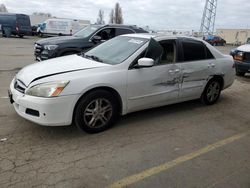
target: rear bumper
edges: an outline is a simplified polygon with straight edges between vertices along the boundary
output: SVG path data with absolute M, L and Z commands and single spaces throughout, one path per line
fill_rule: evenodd
M 249 63 L 243 62 L 235 61 L 235 66 L 237 70 L 237 71 L 241 72 L 248 73 L 250 72 L 250 61 Z
M 11 95 L 13 104 L 14 107 L 16 112 L 22 117 L 28 120 L 44 126 L 61 126 L 70 125 L 72 122 L 73 112 L 75 104 L 78 98 L 78 95 L 62 96 L 61 97 L 47 98 L 37 97 L 26 95 L 14 89 L 13 83 L 11 83 L 10 88 Z

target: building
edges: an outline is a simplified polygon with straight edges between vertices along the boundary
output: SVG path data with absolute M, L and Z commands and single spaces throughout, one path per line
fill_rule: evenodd
M 217 29 L 216 33 L 221 37 L 226 40 L 227 44 L 240 45 L 246 43 L 248 37 L 249 39 L 250 35 L 250 29 Z

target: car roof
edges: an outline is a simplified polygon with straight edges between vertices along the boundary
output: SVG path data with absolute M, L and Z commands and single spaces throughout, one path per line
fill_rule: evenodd
M 127 28 L 136 29 L 143 30 L 143 28 L 141 28 L 135 25 L 131 25 L 117 24 L 103 24 L 105 25 L 97 24 L 92 24 L 90 25 L 94 25 L 102 27 L 114 27 L 123 28 Z
M 168 39 L 190 39 L 198 41 L 200 41 L 204 42 L 204 41 L 198 38 L 193 37 L 181 36 L 177 36 L 179 35 L 175 36 L 166 34 L 152 33 L 137 33 L 133 34 L 126 34 L 122 36 L 134 37 L 139 38 L 143 38 L 148 39 L 153 38 L 157 40 Z

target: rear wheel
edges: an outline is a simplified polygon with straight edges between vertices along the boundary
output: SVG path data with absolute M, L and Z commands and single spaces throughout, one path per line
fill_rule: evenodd
M 80 129 L 89 133 L 97 133 L 105 130 L 111 127 L 114 123 L 118 116 L 118 106 L 116 101 L 114 97 L 110 92 L 103 90 L 97 90 L 90 93 L 83 97 L 76 107 L 74 117 L 74 121 L 77 127 Z
M 220 96 L 222 88 L 222 86 L 221 82 L 217 79 L 212 79 L 212 80 L 208 82 L 207 86 L 206 86 L 204 91 L 201 97 L 202 102 L 207 105 L 211 105 L 215 103 L 216 103 Z

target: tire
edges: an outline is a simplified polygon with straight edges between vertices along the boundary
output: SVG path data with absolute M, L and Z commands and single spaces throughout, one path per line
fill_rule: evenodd
M 23 35 L 19 35 L 18 34 L 19 38 L 23 38 L 25 36 Z
M 236 71 L 236 75 L 239 76 L 244 76 L 245 74 L 245 72 L 241 72 L 237 70 Z
M 38 36 L 41 37 L 43 37 L 43 33 L 42 32 L 38 32 Z
M 216 103 L 220 96 L 222 88 L 222 86 L 221 82 L 217 79 L 213 79 L 209 81 L 206 86 L 202 94 L 201 99 L 202 102 L 207 105 L 212 105 Z
M 118 104 L 115 98 L 110 92 L 103 90 L 98 90 L 91 92 L 80 99 L 80 101 L 77 105 L 74 112 L 74 122 L 79 129 L 88 133 L 96 133 L 101 132 L 108 129 L 109 128 L 114 124 L 118 116 Z

